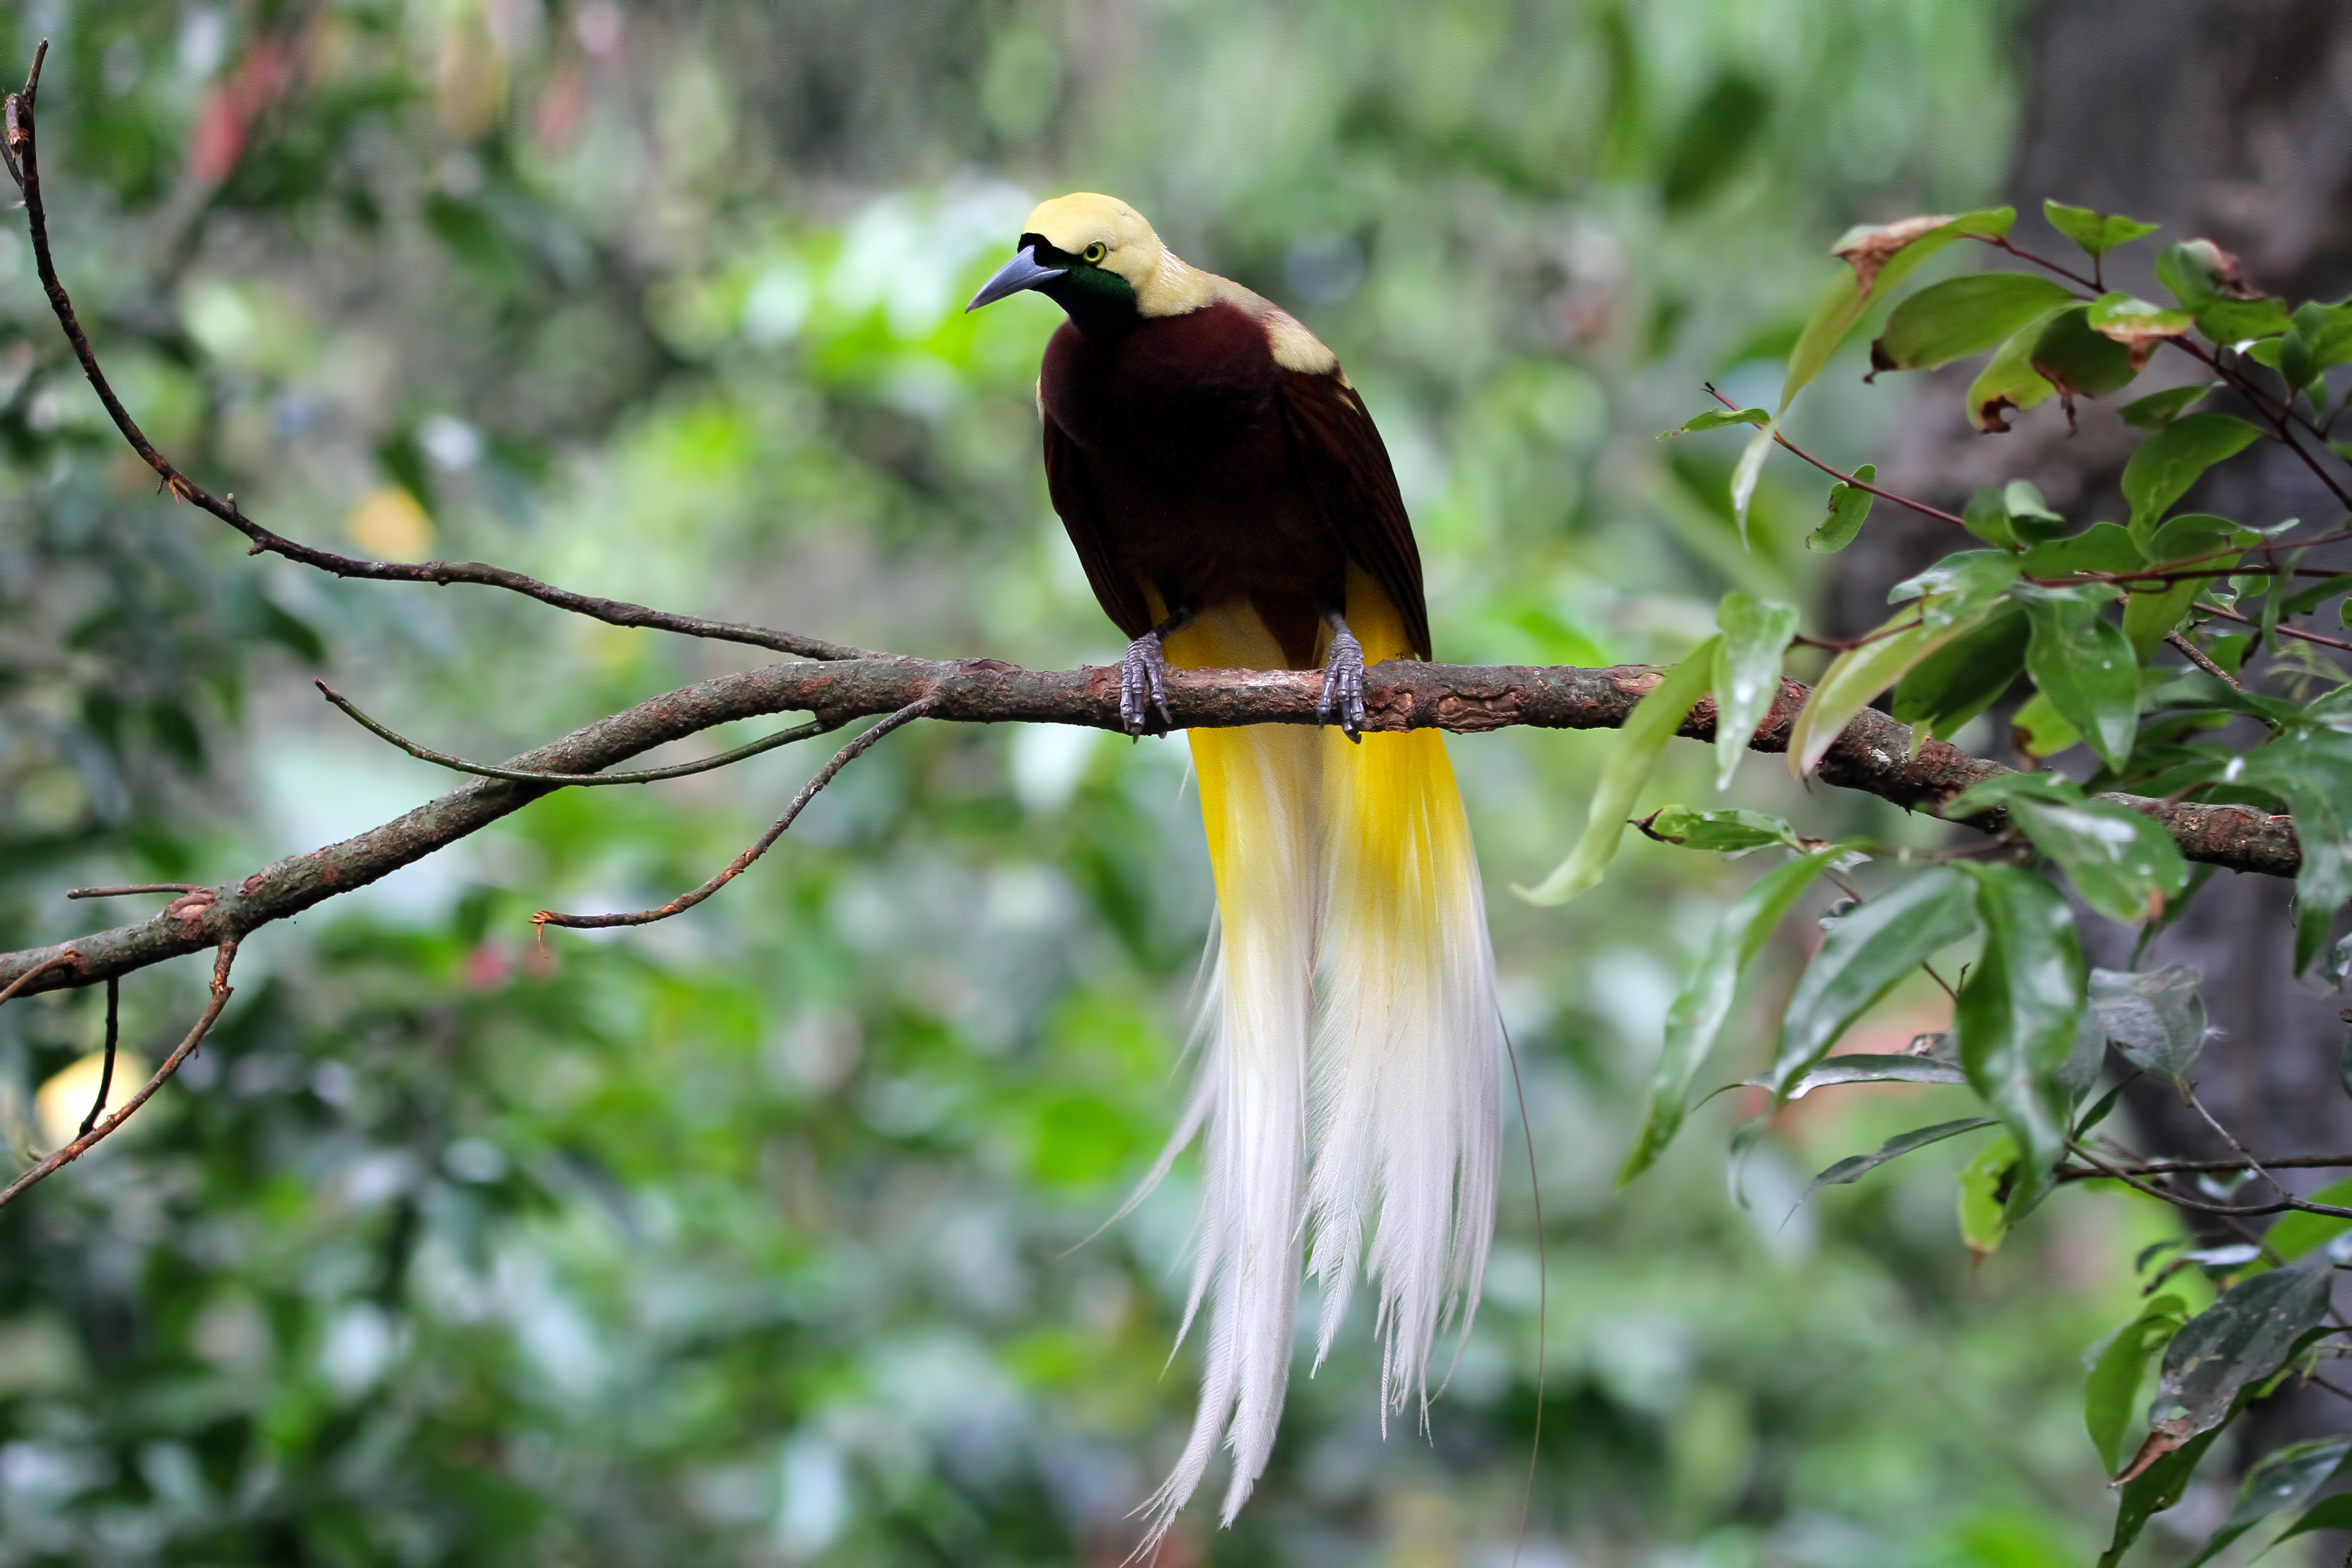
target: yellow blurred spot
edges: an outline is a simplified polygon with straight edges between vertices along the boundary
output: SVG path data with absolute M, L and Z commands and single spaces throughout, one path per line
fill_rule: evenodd
M 36 1097 L 37 1118 L 44 1149 L 54 1150 L 72 1142 L 96 1098 L 104 1066 L 103 1052 L 92 1052 L 55 1074 L 43 1084 Z M 112 1113 L 145 1083 L 147 1069 L 135 1057 L 119 1048 L 104 1112 Z
M 477 10 L 457 20 L 443 36 L 435 66 L 436 107 L 443 122 L 453 134 L 468 141 L 483 136 L 493 127 L 504 100 L 508 81 L 508 66 L 497 49 L 483 16 Z
M 403 487 L 388 486 L 370 493 L 354 505 L 346 518 L 346 533 L 351 540 L 371 554 L 387 560 L 421 561 L 429 557 L 436 542 L 434 524 L 417 500 Z

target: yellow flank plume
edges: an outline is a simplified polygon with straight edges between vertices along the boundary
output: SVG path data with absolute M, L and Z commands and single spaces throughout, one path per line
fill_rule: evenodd
M 1450 763 L 1437 732 L 1371 733 L 1352 743 L 1337 730 L 1274 725 L 1189 731 L 1219 904 L 1218 952 L 1202 1025 L 1202 1076 L 1154 1180 L 1196 1131 L 1205 1131 L 1201 1242 L 1184 1326 L 1209 1307 L 1199 1413 L 1184 1454 L 1147 1509 L 1155 1540 L 1197 1487 L 1221 1436 L 1234 1461 L 1222 1514 L 1230 1524 L 1269 1457 L 1286 1390 L 1302 1258 L 1309 1230 L 1324 1300 L 1318 1363 L 1345 1316 L 1359 1264 L 1376 1293 L 1384 1415 L 1427 1403 L 1431 1343 L 1452 1324 L 1466 1336 L 1492 1234 L 1501 1037 L 1478 873 Z M 1184 668 L 1282 668 L 1287 660 L 1254 610 L 1227 605 L 1166 639 L 1169 661 Z M 1411 654 L 1402 616 L 1369 576 L 1351 570 L 1347 616 L 1370 662 Z

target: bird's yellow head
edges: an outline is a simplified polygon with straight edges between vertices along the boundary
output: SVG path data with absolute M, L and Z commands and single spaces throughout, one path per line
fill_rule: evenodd
M 974 310 L 1022 290 L 1037 290 L 1061 304 L 1083 331 L 1118 331 L 1142 317 L 1179 313 L 1202 302 L 1198 273 L 1170 253 L 1147 219 L 1116 197 L 1079 192 L 1043 202 L 1028 216 L 1015 257 L 980 289 L 966 310 Z

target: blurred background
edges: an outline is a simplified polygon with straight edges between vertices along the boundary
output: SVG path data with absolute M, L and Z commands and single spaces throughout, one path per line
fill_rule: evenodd
M 257 1 L 9 5 L 4 78 L 53 40 L 39 103 L 58 264 L 119 385 L 161 447 L 286 534 L 383 557 L 490 559 L 579 589 L 926 656 L 1107 663 L 1118 648 L 1045 500 L 1029 389 L 1055 310 L 1034 297 L 961 316 L 1040 195 L 1098 188 L 1144 210 L 1181 254 L 1286 302 L 1338 350 L 1381 424 L 1420 531 L 1441 658 L 1588 664 L 1678 657 L 1733 586 L 1832 612 L 1833 560 L 1806 554 L 1823 486 L 1793 465 L 1769 469 L 1746 552 L 1725 499 L 1736 437 L 1653 439 L 1726 391 L 1764 402 L 1847 224 L 2075 191 L 2007 188 L 2042 30 L 2008 0 L 1478 0 L 1391 6 L 1340 0 Z M 125 1134 L 0 1216 L 0 1563 L 1118 1563 L 1192 1414 L 1190 1352 L 1168 1364 L 1194 1194 L 1188 1172 L 1091 1241 L 1167 1132 L 1211 891 L 1181 746 L 1048 727 L 922 726 L 847 773 L 758 869 L 683 920 L 535 945 L 529 913 L 658 903 L 722 865 L 830 751 L 819 741 L 688 782 L 552 796 L 448 853 L 252 939 L 215 1040 Z M 1292 1395 L 1273 1470 L 1234 1531 L 1188 1516 L 1163 1564 L 1508 1563 L 1543 1390 L 1527 1567 L 2083 1563 L 2113 1506 L 2080 1422 L 2080 1352 L 2135 1310 L 2131 1254 L 2168 1225 L 2126 1199 L 2070 1191 L 1993 1255 L 1974 1259 L 1954 1224 L 1962 1139 L 1796 1206 L 1811 1172 L 1903 1128 L 1965 1113 L 1962 1090 L 1887 1088 L 1798 1105 L 1726 1193 L 1727 1096 L 1632 1190 L 1611 1193 L 1682 965 L 1751 868 L 1638 843 L 1583 900 L 1539 912 L 1508 896 L 1565 852 L 1608 737 L 1512 731 L 1454 743 L 1484 860 L 1548 1229 L 1514 1137 L 1486 1302 L 1427 1439 L 1379 1430 L 1368 1323 Z M 313 675 L 429 746 L 498 758 L 749 655 L 576 620 L 490 591 L 341 584 L 268 558 L 165 497 L 112 434 L 53 326 L 16 220 L 0 226 L 0 946 L 62 939 L 109 918 L 64 888 L 146 879 L 221 881 L 377 823 L 452 784 L 324 708 Z M 0 1126 L 16 1155 L 55 1145 L 82 1109 L 38 1090 L 99 1042 L 102 1002 L 76 992 L 0 1009 Z M 1909 394 L 1837 370 L 1811 395 L 1796 428 L 1832 461 L 1885 460 Z M 184 1027 L 204 978 L 191 959 L 126 983 L 124 1048 L 150 1066 Z M 1739 788 L 1814 832 L 1926 833 L 1873 801 L 1800 792 L 1756 758 Z M 1717 1081 L 1749 1072 L 1812 921 L 1792 921 Z M 1861 1043 L 1888 1050 L 1942 1023 L 1937 995 L 1900 994 Z M 1651 798 L 1715 805 L 1708 758 L 1687 747 Z M 2209 1529 L 2227 1504 L 2222 1480 L 2165 1517 Z

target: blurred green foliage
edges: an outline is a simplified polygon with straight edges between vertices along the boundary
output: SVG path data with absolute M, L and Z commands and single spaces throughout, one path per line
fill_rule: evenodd
M 391 553 L 493 559 L 578 588 L 908 651 L 1062 666 L 1117 650 L 1043 497 L 1028 393 L 1051 306 L 958 313 L 1039 194 L 1109 188 L 1147 211 L 1180 252 L 1290 303 L 1339 350 L 1381 419 L 1423 539 L 1441 658 L 1556 662 L 1675 657 L 1699 639 L 1725 587 L 1801 595 L 1820 496 L 1765 486 L 1742 553 L 1715 453 L 1651 442 L 1706 376 L 1771 386 L 1843 226 L 1993 195 L 2011 110 L 1993 0 L 1719 0 L 1577 5 L 712 3 L 43 4 L 14 12 L 16 58 L 56 40 L 39 102 L 62 269 L 135 411 L 182 463 L 289 534 Z M 848 773 L 759 870 L 684 921 L 607 940 L 531 941 L 530 910 L 641 905 L 695 883 L 747 841 L 823 753 L 805 746 L 648 792 L 557 795 L 457 850 L 251 941 L 216 1039 L 131 1131 L 0 1217 L 0 1563 L 1113 1563 L 1190 1417 L 1186 1357 L 1165 1375 L 1192 1195 L 1182 1179 L 1091 1240 L 1167 1131 L 1209 881 L 1177 749 L 1052 728 L 933 729 L 898 736 Z M 1233 1532 L 1189 1520 L 1163 1562 L 1483 1563 L 1508 1562 L 1547 1345 L 1528 1563 L 2052 1564 L 2080 1560 L 2105 1500 L 2077 1401 L 2080 1350 L 2129 1312 L 2128 1248 L 2164 1226 L 2117 1198 L 2062 1194 L 2053 1223 L 1973 1268 L 1952 1218 L 1965 1139 L 1790 1212 L 1806 1172 L 1934 1114 L 1949 1090 L 1895 1089 L 1798 1113 L 1747 1163 L 1743 1209 L 1696 1138 L 1622 1199 L 1608 1194 L 1676 973 L 1742 874 L 1645 844 L 1583 905 L 1494 910 L 1548 1220 L 1549 1291 L 1517 1154 L 1484 1312 L 1426 1440 L 1380 1434 L 1363 1333 L 1293 1395 L 1274 1470 Z M 344 584 L 246 556 L 226 531 L 152 494 L 64 353 L 14 226 L 0 245 L 0 940 L 11 947 L 85 929 L 73 883 L 234 876 L 388 817 L 449 782 L 349 729 L 308 691 L 315 669 L 428 744 L 497 756 L 737 658 L 461 591 Z M 1579 824 L 1601 739 L 1511 732 L 1457 746 L 1492 888 L 1540 873 Z M 16 1148 L 42 1145 L 33 1092 L 97 1040 L 95 998 L 65 994 L 0 1010 L 0 1119 Z M 151 1063 L 185 1024 L 194 964 L 126 984 L 126 1045 Z M 1849 462 L 1885 415 L 1826 383 L 1799 425 Z M 1881 807 L 1790 795 L 1807 830 L 1906 831 Z M 1933 1000 L 1904 993 L 1880 1033 L 1941 1026 Z

